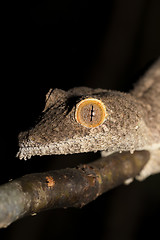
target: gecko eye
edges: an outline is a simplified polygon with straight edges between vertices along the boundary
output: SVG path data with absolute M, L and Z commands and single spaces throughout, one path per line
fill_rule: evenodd
M 83 126 L 90 128 L 93 128 L 98 126 L 102 124 L 104 121 L 107 114 L 106 113 L 106 108 L 103 102 L 97 99 L 92 98 L 88 98 L 81 101 L 77 104 L 76 109 L 75 117 L 78 123 L 79 123 Z

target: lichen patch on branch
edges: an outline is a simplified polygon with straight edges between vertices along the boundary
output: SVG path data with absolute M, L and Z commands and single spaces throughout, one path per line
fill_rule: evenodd
M 46 180 L 48 188 L 49 187 L 54 187 L 55 183 L 54 179 L 52 179 L 54 178 L 50 176 L 46 176 Z

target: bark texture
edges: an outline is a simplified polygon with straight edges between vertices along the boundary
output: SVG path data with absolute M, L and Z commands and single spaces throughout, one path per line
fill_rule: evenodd
M 142 169 L 149 159 L 149 151 L 138 151 L 133 154 L 126 152 L 121 154 L 117 153 L 111 155 L 100 159 L 90 164 L 82 165 L 75 168 L 69 168 L 41 173 L 37 173 L 26 175 L 20 178 L 5 184 L 0 187 L 0 227 L 6 227 L 14 221 L 27 215 L 34 214 L 47 209 L 58 208 L 81 207 L 92 201 L 105 192 L 121 184 L 127 179 L 135 177 Z

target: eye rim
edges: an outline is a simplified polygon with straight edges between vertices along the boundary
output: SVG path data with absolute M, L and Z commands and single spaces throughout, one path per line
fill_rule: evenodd
M 106 119 L 108 115 L 108 113 L 107 113 L 105 104 L 99 99 L 95 98 L 86 98 L 82 100 L 78 103 L 76 105 L 75 117 L 76 121 L 84 127 L 89 128 L 95 128 L 102 125 Z M 79 113 L 81 109 L 81 108 L 84 104 L 85 102 L 89 102 L 88 103 L 92 102 L 97 105 L 99 106 L 102 111 L 102 115 L 101 122 L 100 120 L 97 124 L 93 125 L 88 125 L 88 124 L 84 122 L 82 123 L 79 116 L 80 115 Z

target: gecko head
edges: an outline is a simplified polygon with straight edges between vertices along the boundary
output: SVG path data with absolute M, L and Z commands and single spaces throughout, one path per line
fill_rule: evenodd
M 19 134 L 19 151 L 17 155 L 20 159 L 27 159 L 35 155 L 70 154 L 74 153 L 87 152 L 102 150 L 106 150 L 110 152 L 130 150 L 134 149 L 139 142 L 135 142 L 135 135 L 139 129 L 139 124 L 141 123 L 141 119 L 139 107 L 131 95 L 122 93 L 115 91 L 109 91 L 101 89 L 94 89 L 83 87 L 74 88 L 66 92 L 60 89 L 50 90 L 46 97 L 46 103 L 45 108 L 35 126 L 28 130 Z

